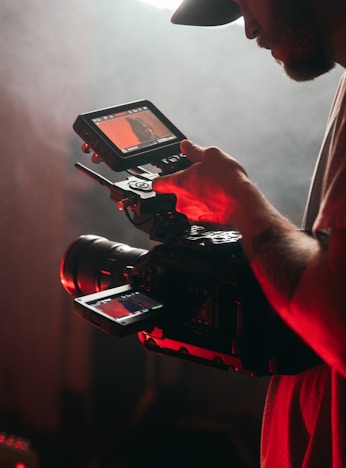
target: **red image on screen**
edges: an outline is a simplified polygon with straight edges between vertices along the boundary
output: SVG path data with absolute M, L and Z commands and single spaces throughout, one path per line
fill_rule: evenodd
M 94 120 L 94 122 L 111 141 L 124 153 L 125 153 L 177 138 L 148 108 L 140 108 L 138 111 L 136 109 L 115 114 Z
M 113 318 L 117 319 L 142 312 L 144 313 L 149 311 L 149 310 L 162 307 L 162 304 L 140 293 L 139 292 L 123 295 L 119 297 L 115 297 L 100 301 L 99 301 L 92 305 L 107 315 Z

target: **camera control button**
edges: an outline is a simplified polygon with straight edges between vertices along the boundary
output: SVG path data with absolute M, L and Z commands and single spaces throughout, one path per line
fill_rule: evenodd
M 136 190 L 147 192 L 152 191 L 152 187 L 150 182 L 147 182 L 143 180 L 131 180 L 133 181 L 129 181 L 129 188 Z

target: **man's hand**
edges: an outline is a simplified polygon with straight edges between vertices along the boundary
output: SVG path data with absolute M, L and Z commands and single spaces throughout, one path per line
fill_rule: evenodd
M 201 224 L 208 224 L 226 226 L 232 226 L 240 207 L 242 191 L 245 181 L 249 182 L 248 178 L 244 169 L 237 161 L 216 147 L 202 148 L 187 140 L 181 142 L 181 150 L 192 163 L 190 167 L 182 171 L 169 175 L 156 178 L 153 182 L 153 189 L 159 193 L 173 193 L 177 196 L 176 210 L 186 215 L 191 222 L 197 222 Z

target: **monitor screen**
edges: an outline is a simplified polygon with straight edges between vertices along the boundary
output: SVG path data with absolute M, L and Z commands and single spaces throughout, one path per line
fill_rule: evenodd
M 115 319 L 123 318 L 128 316 L 146 313 L 152 310 L 158 309 L 164 307 L 161 303 L 138 292 L 131 292 L 126 294 L 110 296 L 90 302 L 89 305 L 109 316 Z
M 115 146 L 119 148 L 124 155 L 143 149 L 153 147 L 157 145 L 177 139 L 177 136 L 146 106 L 142 106 L 98 117 L 92 119 L 93 123 L 110 139 Z

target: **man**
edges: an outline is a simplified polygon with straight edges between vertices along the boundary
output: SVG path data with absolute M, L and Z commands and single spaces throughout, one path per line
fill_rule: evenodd
M 279 315 L 322 359 L 323 364 L 292 376 L 272 376 L 269 387 L 263 421 L 261 448 L 261 466 L 274 468 L 297 467 L 337 468 L 346 467 L 346 204 L 346 78 L 345 75 L 336 94 L 310 192 L 305 220 L 304 229 L 313 231 L 313 237 L 301 231 L 275 209 L 248 178 L 245 170 L 240 163 L 217 148 L 202 148 L 188 141 L 182 142 L 181 148 L 193 164 L 187 170 L 155 179 L 153 186 L 155 191 L 176 193 L 177 198 L 176 208 L 194 222 L 221 225 L 225 228 L 233 227 L 240 231 L 247 257 L 267 297 Z M 269 50 L 290 77 L 298 81 L 309 80 L 329 71 L 337 64 L 346 67 L 346 0 L 235 0 L 185 0 L 173 16 L 172 21 L 179 24 L 214 25 L 230 22 L 242 15 L 244 19 L 246 36 Z

